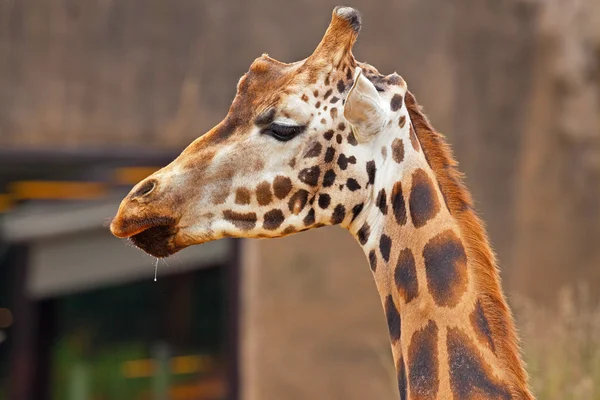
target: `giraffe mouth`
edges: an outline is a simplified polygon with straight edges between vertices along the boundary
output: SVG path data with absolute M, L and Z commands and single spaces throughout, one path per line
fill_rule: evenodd
M 159 225 L 157 226 L 153 226 L 129 237 L 130 242 L 140 249 L 153 256 L 159 258 L 167 257 L 175 253 L 186 246 L 178 246 L 174 240 L 178 230 L 174 225 Z

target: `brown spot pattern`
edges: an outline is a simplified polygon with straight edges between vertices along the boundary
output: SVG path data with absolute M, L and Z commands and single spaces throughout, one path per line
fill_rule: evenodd
M 269 230 L 274 230 L 280 227 L 284 220 L 284 216 L 281 210 L 277 209 L 272 209 L 274 210 L 269 211 L 264 215 L 263 228 Z
M 359 242 L 361 245 L 365 245 L 367 242 L 369 238 L 370 234 L 370 227 L 368 223 L 364 223 L 364 224 L 359 230 L 357 234 Z
M 320 155 L 322 148 L 322 144 L 319 142 L 317 142 L 313 144 L 313 145 L 306 153 L 304 157 L 305 158 L 312 158 L 317 157 Z
M 223 213 L 224 219 L 228 221 L 232 224 L 239 229 L 246 231 L 253 229 L 255 226 L 257 221 L 257 217 L 254 212 L 248 213 L 238 213 L 231 210 L 225 210 Z
M 478 340 L 484 345 L 488 347 L 491 351 L 495 353 L 495 346 L 490 326 L 485 314 L 483 307 L 480 300 L 478 300 L 475 305 L 474 309 L 470 315 L 470 321 L 476 334 Z
M 392 111 L 398 111 L 402 106 L 403 97 L 399 94 L 394 94 L 391 100 L 390 106 Z
M 455 398 L 468 400 L 485 399 L 497 399 L 508 400 L 512 398 L 509 389 L 497 379 L 480 355 L 479 351 L 467 335 L 458 328 L 448 328 L 446 338 L 447 342 L 451 389 Z
M 417 169 L 412 176 L 412 183 L 409 204 L 410 213 L 413 223 L 416 228 L 422 227 L 440 211 L 440 203 L 434 186 L 431 180 L 425 171 L 421 169 Z
M 377 206 L 383 215 L 387 215 L 388 209 L 387 201 L 387 197 L 385 189 L 381 189 L 378 194 L 376 201 Z
M 342 223 L 345 217 L 345 208 L 342 204 L 338 204 L 335 208 L 332 215 L 331 223 L 334 225 Z
M 273 184 L 273 188 L 275 196 L 279 199 L 283 199 L 288 195 L 291 190 L 292 186 L 291 180 L 287 177 L 282 176 L 278 175 L 274 180 Z
M 371 270 L 374 272 L 376 271 L 377 267 L 377 258 L 375 250 L 371 250 L 369 253 L 368 257 Z
M 467 272 L 467 257 L 463 246 L 460 240 L 453 231 L 447 230 L 431 238 L 424 247 L 423 251 L 428 289 L 437 305 L 451 307 L 457 305 L 467 288 L 468 279 Z
M 410 398 L 417 400 L 427 400 L 436 398 L 439 386 L 439 366 L 437 346 L 438 334 L 438 328 L 434 321 L 429 320 L 428 324 L 423 328 L 414 333 L 408 351 L 408 377 L 410 393 Z M 463 399 L 459 396 L 458 399 Z
M 251 195 L 251 194 L 249 190 L 245 188 L 238 188 L 236 191 L 235 203 L 237 204 L 246 205 L 250 203 Z
M 394 185 L 392 192 L 392 200 L 391 198 L 392 208 L 396 222 L 400 225 L 405 225 L 407 221 L 406 207 L 403 194 L 401 181 L 397 181 Z
M 408 303 L 418 296 L 418 284 L 416 266 L 414 256 L 412 252 L 409 248 L 405 248 L 400 253 L 396 264 L 396 268 L 394 274 L 394 278 L 396 286 L 405 303 Z
M 256 197 L 259 205 L 264 206 L 270 204 L 272 200 L 271 186 L 269 182 L 264 181 L 260 183 L 257 187 L 256 192 Z
M 384 307 L 390 336 L 392 343 L 396 343 L 400 339 L 401 335 L 401 320 L 400 315 L 397 308 L 394 303 L 391 295 L 387 295 Z
M 318 180 L 320 175 L 320 170 L 319 166 L 315 166 L 301 170 L 298 176 L 299 179 L 303 182 L 311 186 L 315 186 L 318 184 Z
M 392 150 L 392 157 L 397 164 L 398 162 L 398 164 L 402 162 L 404 158 L 404 147 L 402 139 L 398 138 L 394 139 L 391 146 Z
M 328 148 L 326 151 L 326 152 L 324 160 L 327 163 L 329 163 L 333 161 L 335 154 L 336 150 L 332 147 L 328 147 Z
M 295 214 L 297 214 L 303 209 L 307 202 L 308 198 L 308 193 L 305 189 L 300 189 L 295 193 L 291 196 L 288 202 L 288 206 L 289 210 Z

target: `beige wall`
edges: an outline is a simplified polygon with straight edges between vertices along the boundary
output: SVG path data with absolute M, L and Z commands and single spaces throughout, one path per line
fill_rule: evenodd
M 384 315 L 366 258 L 359 246 L 347 231 L 338 227 L 327 227 L 281 239 L 246 241 L 244 247 L 248 257 L 243 273 L 243 304 L 242 375 L 244 400 L 297 399 L 395 399 L 397 395 L 397 383 L 394 372 Z

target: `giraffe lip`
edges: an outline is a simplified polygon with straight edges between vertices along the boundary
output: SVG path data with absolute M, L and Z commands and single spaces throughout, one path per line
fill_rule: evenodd
M 175 226 L 176 220 L 170 217 L 152 217 L 150 218 L 141 218 L 121 220 L 115 218 L 111 224 L 110 229 L 114 236 L 121 238 L 130 238 L 150 229 L 161 226 Z

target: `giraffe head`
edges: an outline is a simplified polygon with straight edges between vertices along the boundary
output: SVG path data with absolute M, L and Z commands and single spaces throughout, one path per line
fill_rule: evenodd
M 122 202 L 117 215 L 111 223 L 111 231 L 115 236 L 131 239 L 136 246 L 157 257 L 167 256 L 185 247 L 225 237 L 278 237 L 320 226 L 340 224 L 347 227 L 360 214 L 367 203 L 374 201 L 374 180 L 382 145 L 390 140 L 385 138 L 386 129 L 406 123 L 406 117 L 401 112 L 406 85 L 398 75 L 381 76 L 370 65 L 357 63 L 352 54 L 352 47 L 360 30 L 360 16 L 353 8 L 337 7 L 324 37 L 312 55 L 305 60 L 290 64 L 282 63 L 264 55 L 255 60 L 246 74 L 239 80 L 236 96 L 225 119 L 211 130 L 193 142 L 171 163 L 135 186 Z

